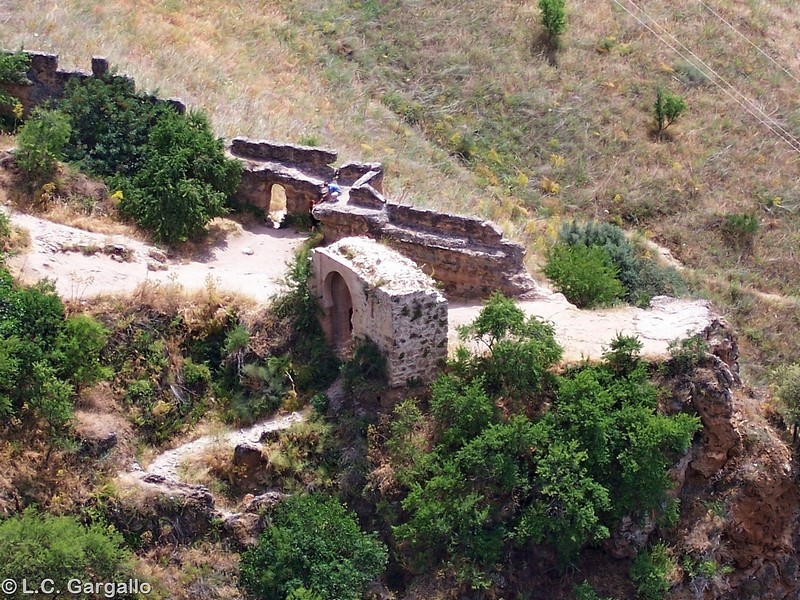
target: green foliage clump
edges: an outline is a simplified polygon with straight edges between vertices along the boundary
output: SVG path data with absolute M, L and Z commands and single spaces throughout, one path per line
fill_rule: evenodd
M 653 108 L 653 114 L 657 133 L 661 134 L 676 120 L 686 111 L 688 107 L 685 99 L 681 96 L 659 87 L 656 92 L 656 99 Z
M 616 270 L 616 276 L 624 287 L 624 293 L 620 295 L 629 303 L 639 306 L 646 306 L 654 296 L 664 294 L 676 296 L 686 292 L 686 287 L 679 274 L 674 269 L 660 266 L 653 260 L 642 255 L 627 238 L 624 231 L 615 224 L 591 221 L 584 223 L 573 221 L 564 224 L 559 232 L 558 238 L 559 242 L 571 246 L 582 246 L 602 249 Z M 586 278 L 592 277 L 587 274 Z
M 273 309 L 276 315 L 289 323 L 294 334 L 291 346 L 295 369 L 294 380 L 299 390 L 316 390 L 325 389 L 340 375 L 340 365 L 335 353 L 331 350 L 318 319 L 320 308 L 316 297 L 309 288 L 311 258 L 310 251 L 314 244 L 320 242 L 319 238 L 312 238 L 297 254 L 286 279 L 286 290 L 273 301 Z
M 184 242 L 201 234 L 209 220 L 227 213 L 226 202 L 237 190 L 241 172 L 241 163 L 225 158 L 222 140 L 214 137 L 207 119 L 201 113 L 179 114 L 171 110 L 164 110 L 150 129 L 147 142 L 143 149 L 144 159 L 141 167 L 122 188 L 125 193 L 119 207 L 122 214 L 134 219 L 139 226 L 154 233 L 157 239 L 169 243 Z
M 760 227 L 760 225 L 757 215 L 750 213 L 736 213 L 725 215 L 722 226 L 722 230 L 726 241 L 735 248 L 742 250 L 752 249 L 755 239 Z
M 604 597 L 600 597 L 598 594 L 587 581 L 582 582 L 573 587 L 573 593 L 575 597 L 575 600 L 613 600 L 612 598 Z
M 507 553 L 537 543 L 555 548 L 561 566 L 573 561 L 585 544 L 606 538 L 624 515 L 639 517 L 668 508 L 669 468 L 678 454 L 687 450 L 700 420 L 687 414 L 669 417 L 658 413 L 657 390 L 648 378 L 648 370 L 639 357 L 640 341 L 620 335 L 611 345 L 603 363 L 571 370 L 553 380 L 551 386 L 541 386 L 542 379 L 559 355 L 547 352 L 507 374 L 512 385 L 494 387 L 486 385 L 489 364 L 465 351 L 430 388 L 430 415 L 425 415 L 416 401 L 408 400 L 398 405 L 388 426 L 385 450 L 400 492 L 385 501 L 382 511 L 389 521 L 400 562 L 412 572 L 427 572 L 444 564 L 459 579 L 475 589 L 489 585 L 488 573 L 502 563 Z M 501 297 L 494 297 L 465 332 L 488 347 L 488 357 L 506 342 L 523 343 L 526 338 L 515 339 L 509 332 L 522 332 L 532 323 L 516 306 Z M 543 393 L 549 396 L 551 408 L 542 415 L 530 410 L 530 401 L 541 401 Z M 506 391 L 515 388 L 526 402 L 510 403 Z M 530 379 L 528 370 L 538 370 L 539 375 Z
M 565 0 L 539 0 L 539 8 L 541 12 L 541 18 L 542 24 L 551 38 L 557 38 L 566 31 L 567 21 L 565 6 Z
M 42 515 L 28 509 L 24 514 L 0 522 L 0 562 L 3 566 L 3 577 L 15 580 L 20 584 L 17 593 L 8 598 L 24 598 L 21 582 L 26 578 L 29 584 L 51 578 L 56 589 L 66 590 L 68 580 L 75 578 L 84 581 L 109 582 L 122 580 L 133 574 L 130 565 L 130 556 L 123 546 L 123 539 L 118 533 L 98 525 L 87 527 L 81 525 L 74 517 Z M 79 594 L 78 598 L 95 598 L 93 594 Z
M 18 286 L 4 268 L 0 273 L 0 418 L 18 422 L 22 419 L 35 423 L 38 419 L 42 419 L 52 435 L 62 435 L 72 416 L 72 400 L 78 388 L 93 383 L 107 374 L 100 364 L 100 355 L 106 341 L 107 331 L 90 317 L 74 317 L 65 320 L 64 308 L 51 283 L 43 282 L 31 287 Z
M 362 532 L 353 514 L 347 511 L 336 499 L 314 495 L 292 496 L 279 505 L 272 516 L 271 525 L 262 535 L 257 546 L 243 553 L 240 566 L 241 585 L 251 593 L 265 600 L 283 600 L 290 594 L 306 598 L 312 594 L 324 600 L 359 600 L 368 584 L 381 574 L 387 562 L 387 550 L 373 535 Z
M 24 85 L 28 83 L 27 72 L 30 65 L 30 57 L 27 53 L 21 51 L 17 52 L 0 52 L 0 83 L 7 84 Z M 22 106 L 16 98 L 0 90 L 0 123 L 5 127 L 13 128 L 16 122 L 22 119 Z M 10 116 L 5 113 L 8 106 L 12 107 Z
M 180 114 L 172 106 L 135 91 L 132 81 L 114 76 L 105 78 L 73 79 L 68 83 L 64 98 L 58 105 L 59 111 L 68 118 L 72 128 L 64 152 L 65 158 L 78 164 L 84 172 L 105 178 L 110 187 L 123 191 L 120 212 L 154 234 L 155 239 L 169 243 L 179 243 L 202 234 L 209 220 L 226 213 L 228 203 L 237 189 L 241 174 L 241 163 L 225 157 L 222 140 L 214 137 L 207 119 L 198 113 Z
M 625 291 L 621 283 L 617 278 L 617 271 L 607 254 L 600 247 L 572 246 L 560 243 L 552 247 L 548 255 L 548 260 L 544 272 L 556 285 L 557 289 L 565 295 L 569 301 L 581 308 L 591 308 L 610 305 L 622 297 Z
M 788 365 L 782 365 L 775 370 L 772 375 L 775 396 L 778 404 L 778 408 L 786 423 L 792 427 L 796 435 L 798 424 L 800 424 L 800 362 Z
M 489 395 L 500 394 L 517 400 L 542 392 L 548 377 L 548 370 L 561 359 L 562 350 L 555 341 L 553 326 L 533 316 L 529 317 L 509 299 L 496 292 L 488 301 L 475 321 L 459 330 L 460 335 L 482 343 L 488 348 L 488 353 L 475 356 L 461 354 L 462 359 L 454 367 L 472 378 L 482 377 Z
M 35 182 L 42 182 L 53 176 L 57 163 L 62 157 L 63 150 L 69 139 L 71 131 L 71 126 L 68 118 L 61 111 L 44 109 L 36 109 L 31 116 L 20 129 L 17 140 L 16 160 L 19 167 Z
M 349 357 L 341 365 L 342 378 L 345 388 L 357 397 L 363 397 L 371 392 L 382 389 L 387 384 L 387 367 L 385 355 L 377 344 L 368 337 L 354 340 Z
M 670 359 L 665 365 L 667 374 L 671 376 L 685 375 L 691 373 L 700 362 L 705 358 L 708 351 L 708 343 L 701 335 L 689 336 L 691 337 L 671 341 L 668 346 L 668 350 L 670 355 Z
M 631 567 L 630 576 L 636 588 L 638 596 L 642 600 L 662 600 L 670 587 L 669 576 L 676 567 L 676 562 L 667 552 L 666 548 L 662 543 L 654 546 L 648 551 L 641 552 L 634 561 Z

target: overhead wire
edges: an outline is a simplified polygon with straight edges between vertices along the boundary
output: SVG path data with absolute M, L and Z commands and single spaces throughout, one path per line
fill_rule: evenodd
M 763 49 L 753 42 L 720 14 L 702 0 L 696 0 L 717 18 L 725 24 L 739 36 L 756 49 L 763 55 L 797 83 L 800 84 L 800 79 L 792 73 L 783 65 L 768 54 Z
M 657 23 L 655 19 L 631 0 L 626 0 L 650 20 L 655 26 L 660 28 L 691 55 L 698 62 L 706 68 L 708 72 L 705 71 L 691 60 L 682 52 L 627 7 L 618 0 L 611 0 L 643 26 L 674 52 L 689 64 L 697 69 L 724 93 L 743 108 L 760 123 L 781 139 L 800 154 L 800 141 L 767 114 L 759 107 L 740 92 L 731 84 L 703 61 L 669 32 Z M 708 74 L 710 72 L 731 89 L 727 89 Z M 745 103 L 735 95 L 730 90 L 743 98 Z

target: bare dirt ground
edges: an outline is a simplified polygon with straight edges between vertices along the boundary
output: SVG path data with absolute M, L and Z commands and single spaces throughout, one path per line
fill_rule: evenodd
M 11 215 L 12 224 L 29 231 L 31 244 L 25 252 L 11 259 L 10 267 L 23 281 L 31 283 L 47 277 L 54 282 L 59 295 L 68 300 L 79 300 L 107 294 L 125 294 L 145 282 L 178 283 L 188 290 L 202 289 L 211 281 L 219 288 L 242 293 L 260 301 L 266 301 L 280 289 L 287 266 L 306 236 L 287 229 L 274 229 L 262 224 L 246 224 L 227 222 L 232 231 L 206 248 L 189 257 L 171 255 L 161 249 L 126 236 L 94 233 L 55 223 L 32 215 L 16 212 L 0 207 Z
M 659 297 L 655 298 L 647 310 L 629 306 L 590 311 L 577 309 L 561 295 L 543 290 L 539 299 L 519 301 L 519 306 L 529 315 L 535 315 L 553 324 L 557 340 L 564 349 L 564 360 L 598 359 L 618 334 L 637 336 L 643 344 L 642 355 L 653 358 L 667 356 L 669 341 L 686 337 L 702 331 L 716 316 L 708 302 L 701 300 L 688 300 Z M 471 322 L 479 313 L 482 305 L 475 303 L 451 303 L 449 311 L 449 335 L 451 348 L 458 343 L 457 327 Z
M 229 222 L 232 230 L 195 255 L 186 257 L 168 256 L 159 248 L 123 235 L 108 235 L 90 232 L 54 223 L 38 217 L 10 211 L 12 223 L 29 231 L 31 247 L 10 261 L 12 269 L 25 281 L 32 282 L 46 277 L 54 281 L 60 296 L 74 300 L 87 299 L 98 295 L 130 292 L 143 282 L 173 282 L 191 290 L 205 288 L 210 280 L 220 289 L 239 292 L 264 303 L 278 291 L 287 265 L 305 236 L 290 230 L 274 229 L 261 224 L 241 225 Z M 520 301 L 519 305 L 529 314 L 538 316 L 553 323 L 558 340 L 565 349 L 565 359 L 598 358 L 617 333 L 638 336 L 644 345 L 643 354 L 653 357 L 665 355 L 670 341 L 699 332 L 713 319 L 713 311 L 706 301 L 658 298 L 648 310 L 626 307 L 592 311 L 579 310 L 560 295 L 543 288 L 537 299 Z M 474 319 L 481 307 L 480 303 L 454 303 L 449 310 L 451 346 L 458 343 L 457 327 Z

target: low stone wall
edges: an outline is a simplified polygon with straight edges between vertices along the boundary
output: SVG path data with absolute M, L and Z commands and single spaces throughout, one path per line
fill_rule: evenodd
M 322 222 L 326 244 L 351 236 L 366 236 L 383 241 L 416 263 L 422 270 L 442 283 L 449 296 L 467 298 L 485 298 L 496 290 L 513 297 L 535 291 L 535 283 L 524 267 L 524 249 L 521 245 L 504 239 L 500 230 L 494 224 L 476 219 L 412 208 L 388 202 L 371 204 L 353 200 L 353 189 L 349 201 L 324 202 L 314 207 L 313 215 Z
M 336 151 L 332 150 L 300 145 L 273 142 L 268 140 L 252 140 L 241 137 L 236 137 L 231 142 L 230 151 L 233 156 L 259 162 L 278 163 L 288 166 L 307 174 L 313 174 L 323 179 L 332 179 L 335 170 L 330 165 L 336 162 L 338 155 Z
M 109 65 L 108 60 L 102 57 L 92 57 L 91 62 L 91 72 L 76 70 L 64 70 L 59 68 L 58 55 L 49 53 L 35 52 L 26 52 L 31 60 L 29 69 L 27 73 L 29 84 L 0 84 L 1 90 L 17 98 L 23 106 L 23 111 L 26 116 L 35 108 L 41 104 L 48 101 L 62 98 L 68 83 L 74 79 L 103 78 L 109 76 Z M 180 112 L 185 112 L 186 107 L 179 99 L 163 99 L 152 97 L 153 101 L 169 103 Z M 113 76 L 115 81 L 124 81 L 133 91 L 136 82 L 131 78 L 124 76 Z

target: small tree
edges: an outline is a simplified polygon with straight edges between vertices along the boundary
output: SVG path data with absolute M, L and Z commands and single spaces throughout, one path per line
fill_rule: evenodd
M 71 127 L 68 117 L 59 111 L 41 109 L 37 109 L 30 118 L 20 129 L 17 141 L 18 147 L 16 154 L 17 165 L 36 183 L 43 182 L 53 175 L 57 161 L 61 159 L 63 150 L 70 137 Z
M 793 432 L 793 440 L 796 444 L 798 435 L 798 424 L 800 424 L 800 363 L 796 363 L 789 365 L 783 365 L 774 371 L 773 378 L 775 395 L 778 402 L 778 408 L 784 419 L 787 425 L 791 427 Z
M 66 590 L 68 580 L 76 578 L 86 581 L 115 581 L 122 580 L 133 574 L 130 564 L 129 553 L 124 549 L 123 540 L 119 534 L 99 525 L 84 528 L 75 517 L 40 515 L 29 509 L 23 515 L 10 518 L 0 523 L 0 562 L 3 566 L 3 577 L 19 582 L 20 589 L 4 598 L 26 598 L 21 589 L 22 579 L 27 579 L 29 584 L 51 578 L 56 589 Z M 79 595 L 83 599 L 89 595 Z
M 347 511 L 336 499 L 317 496 L 293 496 L 279 505 L 272 518 L 272 526 L 263 533 L 258 545 L 242 554 L 240 569 L 242 585 L 255 596 L 267 600 L 283 600 L 292 593 L 294 598 L 321 598 L 325 600 L 359 600 L 369 582 L 382 573 L 387 561 L 387 550 L 373 535 L 362 532 L 353 514 Z
M 687 110 L 688 106 L 685 100 L 682 96 L 672 93 L 664 89 L 659 87 L 656 93 L 656 99 L 653 111 L 658 135 L 662 133 Z
M 565 0 L 539 0 L 539 6 L 541 13 L 542 24 L 546 30 L 551 39 L 555 39 L 564 33 L 566 29 L 567 21 L 565 9 Z

